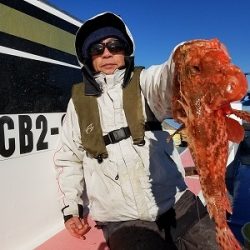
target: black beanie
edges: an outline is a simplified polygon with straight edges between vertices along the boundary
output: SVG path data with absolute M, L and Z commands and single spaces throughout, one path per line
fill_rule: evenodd
M 98 42 L 104 39 L 109 37 L 113 37 L 117 38 L 125 43 L 126 46 L 130 46 L 128 44 L 128 42 L 124 34 L 118 29 L 111 26 L 107 26 L 96 30 L 89 35 L 85 40 L 82 47 L 82 54 L 83 58 L 88 58 L 88 50 L 90 46 L 94 43 Z

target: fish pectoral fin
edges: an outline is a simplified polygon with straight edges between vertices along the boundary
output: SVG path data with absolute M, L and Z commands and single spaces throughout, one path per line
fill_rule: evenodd
M 244 139 L 244 135 L 245 133 L 244 129 L 239 123 L 239 122 L 234 119 L 230 118 L 231 117 L 226 117 L 226 124 L 227 128 L 228 140 L 233 141 L 231 142 L 239 143 Z

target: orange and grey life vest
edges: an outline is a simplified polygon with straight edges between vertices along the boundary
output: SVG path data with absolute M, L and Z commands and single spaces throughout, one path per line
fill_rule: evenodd
M 85 84 L 83 83 L 79 83 L 74 85 L 72 89 L 72 98 L 75 108 L 78 117 L 83 147 L 91 156 L 95 158 L 100 162 L 101 162 L 103 158 L 107 158 L 108 154 L 106 148 L 107 143 L 105 143 L 101 126 L 98 107 L 97 102 L 97 96 L 91 96 L 85 95 L 85 90 L 84 92 Z M 136 67 L 133 72 L 129 83 L 123 89 L 123 104 L 125 115 L 127 120 L 128 126 L 123 132 L 126 138 L 131 135 L 133 140 L 133 143 L 137 145 L 144 145 L 145 122 L 143 114 L 142 100 L 141 96 L 140 81 L 140 74 L 143 67 Z

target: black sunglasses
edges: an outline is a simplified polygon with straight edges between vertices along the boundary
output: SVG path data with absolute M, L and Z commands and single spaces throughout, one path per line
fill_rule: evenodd
M 102 55 L 106 47 L 109 51 L 110 52 L 115 54 L 123 51 L 125 51 L 126 46 L 125 45 L 122 41 L 118 40 L 112 40 L 105 43 L 96 43 L 91 45 L 89 49 L 89 55 L 91 56 Z

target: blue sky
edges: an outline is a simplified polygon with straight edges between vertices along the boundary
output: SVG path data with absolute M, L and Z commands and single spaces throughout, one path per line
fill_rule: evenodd
M 168 57 L 173 48 L 179 43 L 186 40 L 201 38 L 209 39 L 215 37 L 225 44 L 231 56 L 233 63 L 240 67 L 245 72 L 250 72 L 250 0 L 212 0 L 208 1 L 194 0 L 190 1 L 184 0 L 118 0 L 48 0 L 48 2 L 60 9 L 83 21 L 101 12 L 107 11 L 111 11 L 121 16 L 128 26 L 132 33 L 136 44 L 135 59 L 136 64 L 146 66 L 163 63 Z

